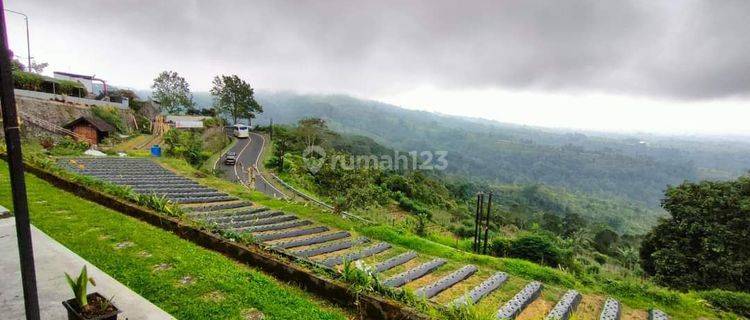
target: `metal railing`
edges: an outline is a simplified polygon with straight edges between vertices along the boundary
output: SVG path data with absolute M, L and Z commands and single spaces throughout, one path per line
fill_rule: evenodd
M 70 130 L 61 127 L 53 123 L 43 119 L 39 118 L 27 113 L 20 111 L 18 111 L 19 116 L 23 119 L 41 128 L 54 133 L 70 136 L 80 141 L 88 141 L 85 137 L 81 136 Z
M 314 203 L 330 210 L 334 211 L 334 207 L 319 200 L 295 188 L 284 181 L 276 175 L 272 173 L 269 173 L 274 179 L 278 181 L 281 185 L 290 190 L 297 195 L 305 199 Z M 354 214 L 349 213 L 345 211 L 341 211 L 342 215 L 356 219 L 366 223 L 373 224 L 377 224 L 373 221 Z

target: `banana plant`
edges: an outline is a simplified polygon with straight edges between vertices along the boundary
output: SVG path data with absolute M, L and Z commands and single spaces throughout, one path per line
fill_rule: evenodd
M 87 270 L 85 264 L 76 280 L 74 282 L 73 278 L 67 273 L 65 273 L 66 279 L 75 296 L 75 299 L 79 306 L 82 308 L 88 305 L 87 296 L 87 286 L 89 282 L 94 286 L 96 286 L 94 279 L 87 276 Z

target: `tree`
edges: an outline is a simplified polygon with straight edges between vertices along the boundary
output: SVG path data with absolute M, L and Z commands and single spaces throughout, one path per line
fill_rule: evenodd
M 153 90 L 153 98 L 158 101 L 168 114 L 177 114 L 194 105 L 192 93 L 190 91 L 188 82 L 174 71 L 163 71 L 154 79 L 154 83 L 151 87 Z
M 31 71 L 37 73 L 42 73 L 46 67 L 48 67 L 49 64 L 45 62 L 40 63 L 36 63 L 38 62 L 32 60 L 31 65 Z
M 630 270 L 634 270 L 638 263 L 639 258 L 638 251 L 632 247 L 628 246 L 618 248 L 618 252 L 621 262 Z
M 249 124 L 251 119 L 255 117 L 257 113 L 263 113 L 263 108 L 254 98 L 254 90 L 248 83 L 241 79 L 236 75 L 227 76 L 223 75 L 214 77 L 213 84 L 213 88 L 209 91 L 214 98 L 214 106 L 217 112 L 230 115 L 233 120 L 236 124 L 238 119 L 247 119 Z
M 582 229 L 586 226 L 586 222 L 579 214 L 575 213 L 568 212 L 563 219 L 563 235 L 566 237 L 570 237 L 575 233 Z
M 715 288 L 746 291 L 750 290 L 750 224 L 750 176 L 745 176 L 733 181 L 703 181 L 699 183 L 684 183 L 675 187 L 668 187 L 661 206 L 672 216 L 655 227 L 643 240 L 640 252 L 641 266 L 647 274 L 652 276 L 656 282 L 676 289 L 708 289 Z
M 605 254 L 613 254 L 616 247 L 619 242 L 619 235 L 610 229 L 606 228 L 595 234 L 594 239 L 594 246 L 596 249 L 598 251 Z
M 25 71 L 26 68 L 24 64 L 17 59 L 15 58 L 14 57 L 11 61 L 11 70 L 14 71 Z
M 555 214 L 551 213 L 546 213 L 546 212 L 542 215 L 541 222 L 541 227 L 546 230 L 558 235 L 563 232 L 563 220 Z
M 306 118 L 298 121 L 298 126 L 296 130 L 296 133 L 304 144 L 301 148 L 308 148 L 317 145 L 321 145 L 332 133 L 329 131 L 325 120 L 318 118 Z

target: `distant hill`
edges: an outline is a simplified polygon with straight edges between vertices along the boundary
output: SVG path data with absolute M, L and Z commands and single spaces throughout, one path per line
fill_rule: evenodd
M 338 131 L 365 135 L 391 148 L 404 151 L 445 150 L 449 152 L 449 174 L 472 176 L 492 183 L 509 184 L 542 183 L 585 193 L 611 195 L 645 203 L 651 206 L 657 206 L 667 185 L 702 178 L 729 178 L 738 176 L 750 169 L 750 145 L 745 144 L 696 141 L 660 136 L 596 135 L 538 128 L 403 109 L 392 105 L 339 95 L 302 95 L 290 93 L 272 93 L 260 92 L 257 99 L 265 106 L 265 112 L 254 122 L 267 124 L 271 117 L 275 123 L 291 123 L 305 117 L 319 117 L 328 120 L 332 128 Z
M 275 123 L 293 123 L 305 117 L 319 117 L 328 120 L 330 127 L 337 131 L 367 136 L 390 148 L 405 151 L 447 150 L 450 163 L 447 174 L 472 177 L 493 184 L 512 184 L 523 185 L 539 183 L 593 195 L 612 196 L 657 207 L 666 186 L 688 180 L 733 178 L 750 171 L 750 144 L 745 143 L 641 134 L 633 135 L 581 132 L 533 127 L 405 109 L 393 105 L 341 95 L 304 95 L 287 92 L 275 93 L 257 92 L 257 98 L 266 111 L 253 122 L 267 124 L 272 117 Z M 197 106 L 211 106 L 211 96 L 204 92 L 194 93 Z

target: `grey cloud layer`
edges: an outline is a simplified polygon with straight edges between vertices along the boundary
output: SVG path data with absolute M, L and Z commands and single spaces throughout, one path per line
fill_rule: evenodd
M 120 38 L 173 53 L 174 58 L 206 56 L 218 64 L 263 66 L 252 69 L 273 72 L 273 81 L 290 83 L 289 89 L 321 89 L 364 93 L 403 89 L 422 84 L 454 88 L 531 88 L 547 90 L 598 91 L 688 99 L 706 99 L 749 94 L 750 83 L 750 1 L 370 1 L 366 2 L 350 1 L 174 1 L 116 1 L 41 1 L 30 6 L 54 16 L 61 30 L 70 24 L 86 26 Z

